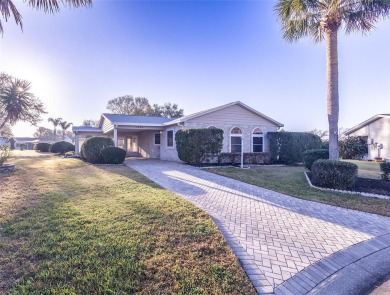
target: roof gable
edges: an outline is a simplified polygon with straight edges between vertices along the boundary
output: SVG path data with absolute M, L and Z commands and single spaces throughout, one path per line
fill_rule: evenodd
M 344 132 L 345 135 L 349 135 L 354 132 L 372 123 L 373 122 L 378 120 L 382 118 L 389 117 L 390 117 L 390 114 L 377 114 L 369 119 L 351 128 Z
M 197 118 L 228 108 L 234 106 L 239 106 L 248 111 L 274 124 L 279 127 L 283 127 L 284 125 L 259 112 L 252 108 L 239 101 L 235 101 L 237 102 L 234 102 L 217 107 L 213 108 L 186 116 L 164 123 L 164 125 L 170 125 L 180 123 Z

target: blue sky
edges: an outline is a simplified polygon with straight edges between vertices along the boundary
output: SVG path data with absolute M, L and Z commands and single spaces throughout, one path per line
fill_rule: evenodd
M 147 97 L 151 103 L 177 102 L 187 114 L 239 100 L 280 122 L 285 123 L 285 129 L 291 131 L 302 131 L 327 128 L 326 103 L 326 63 L 324 43 L 314 44 L 310 39 L 303 39 L 297 43 L 287 43 L 283 40 L 273 8 L 275 1 L 95 1 L 92 8 L 72 9 L 63 8 L 60 14 L 49 15 L 32 9 L 18 1 L 17 5 L 23 16 L 24 28 L 23 32 L 11 21 L 5 24 L 5 33 L 0 42 L 0 70 L 32 82 L 32 90 L 44 103 L 48 112 L 41 125 L 49 127 L 46 117 L 61 117 L 77 126 L 83 119 L 98 118 L 105 109 L 108 100 L 125 94 Z M 340 100 L 340 127 L 351 127 L 376 114 L 390 112 L 390 20 L 377 23 L 377 28 L 369 36 L 340 34 L 339 43 Z M 32 134 L 36 128 L 18 123 L 14 129 L 15 136 L 27 136 Z

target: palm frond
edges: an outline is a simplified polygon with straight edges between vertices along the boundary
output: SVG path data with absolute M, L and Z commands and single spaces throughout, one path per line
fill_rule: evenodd
M 92 5 L 92 0 L 24 0 L 24 2 L 27 2 L 29 6 L 30 6 L 39 10 L 42 10 L 47 13 L 51 13 L 58 12 L 60 9 L 60 4 L 62 4 L 69 7 L 73 7 L 90 6 Z
M 13 3 L 12 0 L 0 0 L 0 13 L 6 22 L 7 22 L 12 15 L 17 25 L 19 25 L 23 30 L 22 18 L 21 14 L 19 12 L 16 7 Z M 3 34 L 4 30 L 0 19 L 0 33 Z

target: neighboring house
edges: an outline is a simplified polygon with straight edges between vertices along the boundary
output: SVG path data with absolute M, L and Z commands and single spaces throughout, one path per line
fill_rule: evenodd
M 386 160 L 390 160 L 390 114 L 379 114 L 367 120 L 344 132 L 345 135 L 350 136 L 358 136 L 363 138 L 368 144 L 368 159 L 373 159 L 377 157 L 385 158 Z
M 56 141 L 58 141 L 51 138 L 44 138 L 26 137 L 14 137 L 15 141 L 15 149 L 20 149 L 20 148 L 21 145 L 25 145 L 25 149 L 29 150 L 33 150 L 35 145 L 36 144 L 40 142 L 52 143 Z M 67 137 L 65 140 L 66 141 L 71 142 L 72 140 Z
M 268 151 L 268 142 L 265 135 L 269 132 L 277 131 L 279 127 L 284 125 L 276 121 L 238 101 L 221 106 L 176 119 L 163 117 L 121 115 L 115 114 L 102 114 L 100 120 L 99 127 L 82 127 L 73 126 L 73 130 L 75 137 L 75 153 L 79 154 L 81 144 L 88 138 L 94 136 L 105 136 L 113 138 L 115 145 L 126 150 L 128 156 L 139 156 L 147 158 L 158 158 L 164 160 L 179 161 L 176 148 L 175 135 L 178 130 L 185 128 L 221 128 L 224 132 L 224 139 L 222 152 L 241 152 L 241 140 L 242 138 L 244 152 L 264 152 Z

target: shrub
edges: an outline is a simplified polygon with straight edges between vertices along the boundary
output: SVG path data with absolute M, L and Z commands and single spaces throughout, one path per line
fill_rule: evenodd
M 113 147 L 114 143 L 112 139 L 111 138 L 103 137 L 91 137 L 84 142 L 81 147 L 81 155 L 83 159 L 91 163 L 103 163 L 103 158 L 101 154 L 101 152 L 104 148 L 109 147 Z
M 69 151 L 73 151 L 75 150 L 75 146 L 71 143 L 64 141 L 58 141 L 60 142 L 53 143 L 50 148 L 50 152 L 53 153 L 58 153 L 62 155 Z
M 9 146 L 5 144 L 0 146 L 0 166 L 4 166 L 2 165 L 12 156 L 12 152 Z
M 330 188 L 337 189 L 346 189 L 351 188 L 354 186 L 357 175 L 358 167 L 356 164 L 346 162 L 329 160 L 317 160 L 312 166 L 311 172 L 312 174 L 312 183 L 317 186 Z
M 20 144 L 19 147 L 21 151 L 26 150 L 27 149 L 27 145 L 25 144 Z
M 35 150 L 41 152 L 49 152 L 50 150 L 51 144 L 49 143 L 42 142 L 35 144 L 34 149 Z
M 176 141 L 176 145 L 178 156 L 180 160 L 186 163 L 200 165 L 203 159 L 206 154 L 217 154 L 221 152 L 223 144 L 223 130 L 215 128 L 210 129 L 183 129 L 178 131 L 175 136 Z
M 290 164 L 303 162 L 303 152 L 307 150 L 316 149 L 321 148 L 322 142 L 319 136 L 311 133 L 301 132 L 268 132 L 267 136 L 269 140 L 269 146 L 271 157 L 271 162 L 276 163 Z
M 340 157 L 343 159 L 360 159 L 367 154 L 368 154 L 368 147 L 367 143 L 363 138 L 356 136 L 351 136 L 339 141 L 339 149 Z
M 303 153 L 304 163 L 305 167 L 310 171 L 314 162 L 320 159 L 328 159 L 329 157 L 329 150 L 325 149 L 315 149 L 311 150 L 308 150 Z
M 381 163 L 380 164 L 380 168 L 383 173 L 381 175 L 382 179 L 386 180 L 390 180 L 390 162 L 383 162 Z
M 124 161 L 126 156 L 126 152 L 124 149 L 116 147 L 105 147 L 101 152 L 102 157 L 103 159 L 103 163 L 108 164 L 122 164 Z

